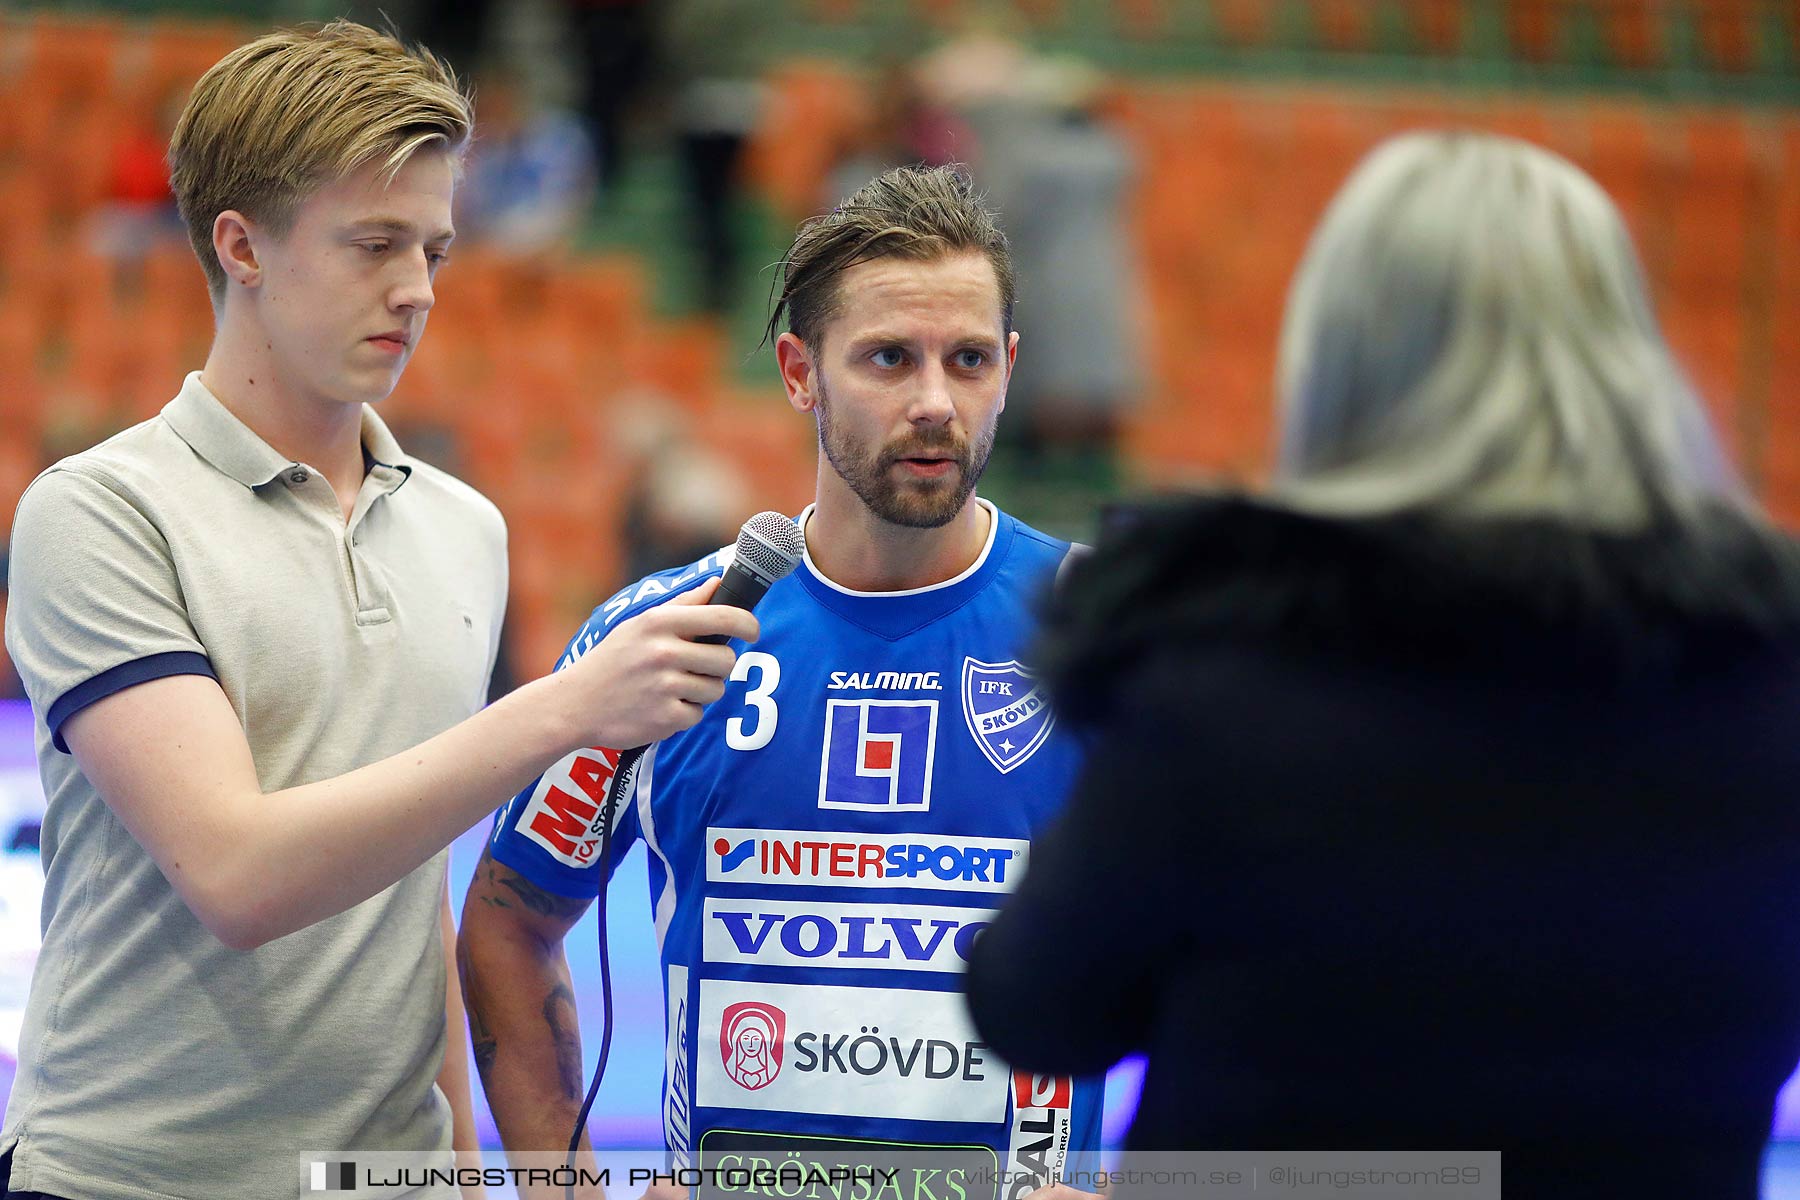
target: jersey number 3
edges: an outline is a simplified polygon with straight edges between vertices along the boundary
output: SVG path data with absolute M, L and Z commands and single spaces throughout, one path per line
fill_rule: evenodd
M 734 716 L 726 721 L 726 742 L 731 749 L 742 751 L 756 751 L 767 745 L 775 735 L 779 712 L 772 695 L 780 681 L 779 661 L 771 654 L 749 650 L 737 658 L 730 677 L 734 681 L 748 681 L 756 673 L 756 683 L 743 695 L 744 703 L 756 714 L 751 727 L 747 730 L 745 716 Z

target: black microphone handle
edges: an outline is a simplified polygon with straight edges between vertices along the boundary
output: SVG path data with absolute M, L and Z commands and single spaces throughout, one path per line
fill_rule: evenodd
M 770 586 L 752 574 L 739 569 L 735 564 L 723 573 L 718 587 L 709 603 L 713 605 L 728 605 L 752 611 Z M 724 644 L 729 640 L 721 635 L 711 635 L 697 638 L 697 642 L 708 644 Z

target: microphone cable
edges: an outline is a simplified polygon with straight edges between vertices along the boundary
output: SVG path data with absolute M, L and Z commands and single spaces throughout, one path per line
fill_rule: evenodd
M 614 1017 L 607 922 L 611 838 L 618 799 L 635 790 L 636 772 L 648 746 L 636 746 L 622 751 L 600 815 L 602 821 L 598 852 L 600 882 L 596 897 L 597 943 L 600 965 L 603 1008 L 601 1042 L 594 1076 L 572 1130 L 565 1163 L 568 1173 L 564 1200 L 574 1200 L 576 1155 L 608 1063 L 614 1028 Z M 804 537 L 791 519 L 779 512 L 765 511 L 750 518 L 741 528 L 730 564 L 725 568 L 712 602 L 753 610 L 771 585 L 791 572 L 805 554 Z M 709 636 L 697 640 L 722 645 L 728 640 L 722 636 Z
M 596 901 L 597 938 L 603 1006 L 600 1048 L 593 1079 L 574 1124 L 565 1162 L 568 1173 L 564 1200 L 574 1200 L 576 1154 L 607 1066 L 614 1028 L 614 1021 L 607 920 L 607 896 L 609 889 L 609 860 L 611 836 L 618 799 L 635 786 L 636 770 L 648 746 L 638 746 L 622 752 L 601 813 L 602 823 L 598 853 L 601 878 Z

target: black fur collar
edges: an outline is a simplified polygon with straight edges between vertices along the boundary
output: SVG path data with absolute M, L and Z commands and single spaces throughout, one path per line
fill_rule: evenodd
M 1792 541 L 1720 506 L 1693 527 L 1611 535 L 1543 519 L 1455 519 L 1414 515 L 1353 519 L 1317 517 L 1233 494 L 1168 503 L 1129 514 L 1122 530 L 1073 568 L 1046 616 L 1035 659 L 1064 713 L 1079 720 L 1106 710 L 1122 679 L 1171 646 L 1260 644 L 1355 663 L 1409 665 L 1481 677 L 1577 678 L 1604 683 L 1726 669 L 1752 654 L 1800 654 L 1800 552 Z

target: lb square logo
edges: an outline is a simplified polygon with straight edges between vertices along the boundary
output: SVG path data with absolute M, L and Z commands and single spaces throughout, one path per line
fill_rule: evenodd
M 832 699 L 827 702 L 819 797 L 819 808 L 883 811 L 923 811 L 929 807 L 935 749 L 938 700 Z

